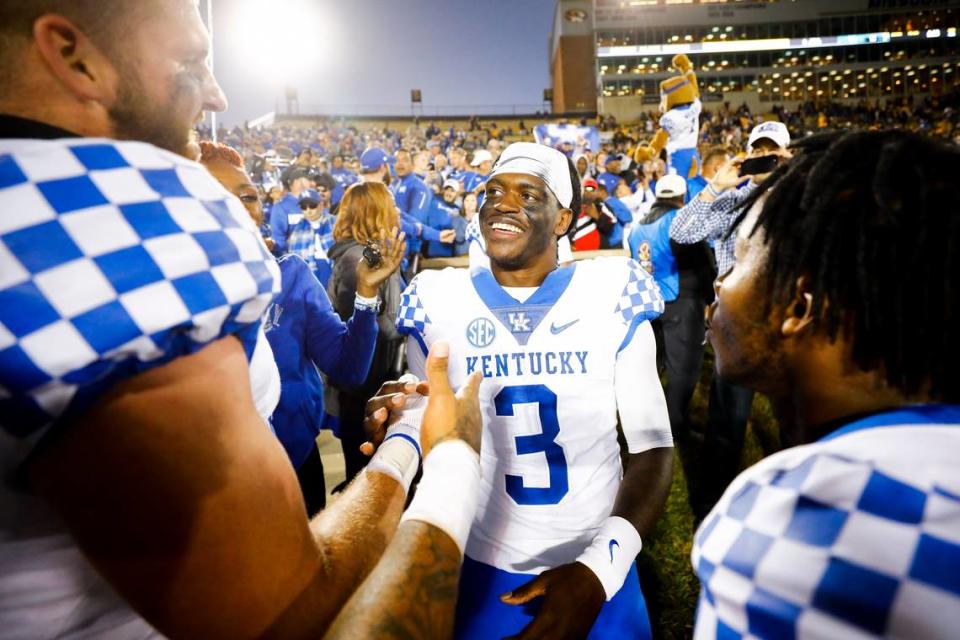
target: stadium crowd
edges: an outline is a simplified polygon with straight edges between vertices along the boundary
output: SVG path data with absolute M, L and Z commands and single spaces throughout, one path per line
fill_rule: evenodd
M 951 369 L 957 358 L 956 253 L 960 230 L 955 95 L 915 107 L 826 105 L 757 116 L 744 107 L 703 112 L 686 57 L 674 58 L 680 97 L 657 120 L 554 123 L 573 135 L 543 145 L 545 123 L 383 126 L 344 122 L 222 131 L 214 143 L 195 130 L 199 114 L 226 109 L 226 99 L 206 64 L 208 38 L 194 2 L 182 1 L 41 4 L 0 3 L 0 191 L 0 637 L 515 637 L 519 638 L 654 637 L 635 562 L 662 515 L 673 478 L 674 445 L 690 444 L 689 404 L 708 339 L 716 356 L 703 442 L 705 486 L 690 502 L 699 523 L 690 558 L 702 589 L 694 627 L 696 637 L 951 637 L 960 622 L 960 390 Z M 738 473 L 746 422 L 755 391 L 771 398 L 784 450 Z M 315 437 L 323 425 L 340 434 L 349 475 L 329 506 Z M 420 270 L 423 258 L 463 256 L 470 269 Z M 578 260 L 580 251 L 618 249 L 628 256 Z M 133 64 L 113 47 L 120 34 L 139 54 Z

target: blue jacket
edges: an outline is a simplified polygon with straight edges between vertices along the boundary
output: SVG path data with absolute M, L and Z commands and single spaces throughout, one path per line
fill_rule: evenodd
M 620 199 L 610 196 L 604 202 L 605 204 L 614 215 L 618 219 L 609 236 L 608 241 L 611 248 L 620 248 L 623 243 L 623 238 L 624 228 L 632 222 L 633 216 L 629 208 Z
M 694 198 L 707 186 L 708 182 L 700 173 L 695 176 L 687 180 L 687 190 L 685 199 L 685 203 L 689 203 Z
M 713 283 L 717 273 L 712 251 L 704 241 L 691 244 L 680 244 L 670 239 L 670 225 L 680 210 L 669 204 L 658 201 L 654 203 L 646 217 L 632 230 L 628 238 L 628 244 L 631 256 L 653 276 L 666 302 L 670 302 L 680 297 L 701 299 L 705 304 L 713 300 Z
M 367 376 L 373 356 L 378 332 L 375 312 L 356 310 L 345 324 L 333 309 L 326 292 L 303 260 L 297 256 L 288 255 L 278 260 L 281 273 L 281 292 L 267 311 L 264 329 L 280 373 L 281 383 L 281 397 L 272 418 L 272 426 L 296 469 L 302 464 L 313 447 L 323 419 L 323 385 L 318 372 L 318 368 L 335 384 L 360 385 Z
M 426 223 L 433 199 L 433 192 L 422 180 L 413 173 L 391 183 L 390 188 L 394 195 L 397 206 L 403 211 L 422 223 Z
M 679 291 L 679 273 L 676 260 L 671 245 L 669 233 L 670 223 L 676 215 L 676 210 L 672 210 L 651 223 L 636 225 L 628 236 L 628 245 L 631 257 L 639 263 L 641 267 L 651 274 L 659 287 L 665 302 L 670 302 L 676 299 Z
M 448 229 L 455 228 L 454 223 L 455 219 L 459 217 L 459 208 L 454 204 L 448 204 L 441 198 L 435 198 L 432 209 L 428 217 L 428 222 L 429 226 L 435 229 Z M 430 257 L 448 257 L 453 255 L 454 244 L 446 244 L 436 241 L 430 241 L 427 245 L 427 249 L 426 254 Z M 466 225 L 462 225 L 464 229 Z
M 427 220 L 432 207 L 433 191 L 418 177 L 413 172 L 404 177 L 391 182 L 390 189 L 394 195 L 395 201 L 402 214 L 406 214 L 408 218 L 407 222 L 419 223 L 425 231 L 428 225 Z M 422 232 L 407 237 L 407 250 L 408 256 L 420 252 Z M 439 239 L 439 233 L 436 238 L 422 238 L 425 239 Z

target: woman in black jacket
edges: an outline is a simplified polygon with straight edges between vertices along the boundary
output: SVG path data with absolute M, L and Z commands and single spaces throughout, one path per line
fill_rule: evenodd
M 334 263 L 328 288 L 329 296 L 337 313 L 345 319 L 352 314 L 357 298 L 356 269 L 367 243 L 374 240 L 383 248 L 386 243 L 404 242 L 404 236 L 399 230 L 399 216 L 393 197 L 382 183 L 358 183 L 348 188 L 341 200 L 333 233 L 335 243 L 327 254 Z M 337 387 L 340 423 L 340 437 L 346 465 L 346 482 L 350 481 L 365 465 L 368 459 L 358 449 L 366 439 L 362 426 L 365 403 L 379 388 L 382 383 L 400 376 L 403 337 L 396 331 L 395 320 L 402 290 L 399 272 L 394 272 L 379 288 L 377 299 L 371 299 L 370 304 L 379 305 L 377 320 L 379 330 L 373 359 L 367 379 L 357 387 Z

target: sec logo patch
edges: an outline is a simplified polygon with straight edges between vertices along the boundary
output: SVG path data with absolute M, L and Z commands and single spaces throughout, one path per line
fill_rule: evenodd
M 488 346 L 494 341 L 496 333 L 494 323 L 486 318 L 480 317 L 471 321 L 467 328 L 466 336 L 470 344 L 477 348 L 483 348 Z

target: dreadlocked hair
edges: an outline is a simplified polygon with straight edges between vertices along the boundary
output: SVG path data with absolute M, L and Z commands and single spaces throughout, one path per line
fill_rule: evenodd
M 937 401 L 956 402 L 960 399 L 960 378 L 954 371 L 960 358 L 957 305 L 960 283 L 957 258 L 960 238 L 960 147 L 907 131 L 890 130 L 823 133 L 794 143 L 795 157 L 775 171 L 740 207 L 734 230 L 761 196 L 767 196 L 750 235 L 762 228 L 769 251 L 766 280 L 768 308 L 789 304 L 797 294 L 797 278 L 805 277 L 813 299 L 812 315 L 832 341 L 841 333 L 852 342 L 854 362 L 864 370 L 882 370 L 889 385 L 910 396 L 922 392 Z

